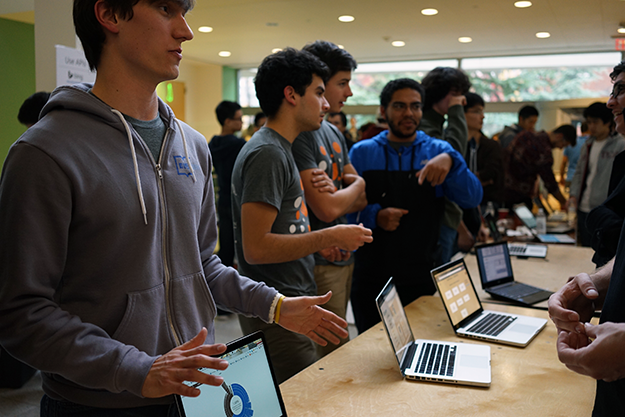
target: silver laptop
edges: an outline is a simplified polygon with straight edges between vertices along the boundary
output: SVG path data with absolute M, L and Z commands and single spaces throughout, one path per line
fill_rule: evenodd
M 538 244 L 519 243 L 511 242 L 507 242 L 508 248 L 510 256 L 516 256 L 520 258 L 526 258 L 530 257 L 539 258 L 545 258 L 547 254 L 548 247 L 546 245 Z
M 565 234 L 573 230 L 573 228 L 567 224 L 560 223 L 555 225 L 551 225 L 548 223 L 546 228 L 547 234 L 541 234 L 537 233 L 536 228 L 537 223 L 534 215 L 524 204 L 520 204 L 513 207 L 514 212 L 521 221 L 530 231 L 534 236 L 544 243 L 575 243 L 576 240 Z
M 376 299 L 377 307 L 381 317 L 402 374 L 406 379 L 435 382 L 486 387 L 490 386 L 491 378 L 490 353 L 490 346 L 427 340 L 415 340 L 395 286 L 391 278 Z
M 440 294 L 452 326 L 458 336 L 467 337 L 517 346 L 524 347 L 545 327 L 547 320 L 545 319 L 492 311 L 484 310 L 478 296 L 463 259 L 459 259 L 444 265 L 431 271 L 431 275 Z

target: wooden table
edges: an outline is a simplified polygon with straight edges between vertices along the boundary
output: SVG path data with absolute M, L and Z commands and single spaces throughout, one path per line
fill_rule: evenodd
M 281 390 L 289 416 L 436 416 L 590 416 L 595 392 L 595 380 L 573 373 L 558 361 L 555 344 L 557 337 L 553 323 L 549 322 L 546 327 L 525 349 L 489 343 L 491 350 L 492 384 L 489 388 L 464 387 L 446 384 L 410 381 L 403 379 L 386 334 L 380 323 L 303 371 L 281 384 Z M 424 296 L 409 305 L 406 310 L 415 338 L 454 341 L 466 343 L 482 343 L 456 337 L 450 325 L 439 296 Z M 518 313 L 545 318 L 548 312 L 511 306 L 487 304 L 488 309 Z
M 445 416 L 589 416 L 592 410 L 595 391 L 595 380 L 573 373 L 558 361 L 555 343 L 557 338 L 555 326 L 550 320 L 545 328 L 525 349 L 491 343 L 492 382 L 490 388 L 465 387 L 438 383 L 418 382 L 403 380 L 386 334 L 381 323 L 369 330 L 282 384 L 281 389 L 289 416 L 398 416 L 402 415 Z M 591 249 L 564 245 L 550 245 L 546 259 L 511 259 L 515 280 L 556 291 L 574 274 L 594 271 Z M 415 338 L 475 343 L 487 343 L 456 337 L 438 296 L 426 296 L 414 301 L 406 310 Z M 464 259 L 486 309 L 519 313 L 531 316 L 548 318 L 547 311 L 493 303 L 489 295 L 481 289 L 475 255 L 469 255 Z M 537 306 L 546 307 L 546 301 Z
M 567 282 L 568 278 L 582 272 L 591 273 L 595 268 L 592 258 L 594 251 L 590 248 L 567 245 L 552 244 L 548 246 L 547 258 L 533 258 L 521 259 L 511 256 L 512 268 L 515 280 L 555 292 Z M 464 259 L 481 301 L 494 301 L 490 295 L 482 290 L 476 256 L 469 253 Z M 534 304 L 534 307 L 546 309 L 547 301 Z

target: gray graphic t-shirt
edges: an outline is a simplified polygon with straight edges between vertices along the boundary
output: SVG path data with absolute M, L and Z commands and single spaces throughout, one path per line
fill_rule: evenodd
M 293 159 L 290 142 L 270 128 L 262 127 L 241 150 L 235 163 L 232 176 L 232 204 L 236 254 L 239 262 L 239 273 L 257 281 L 261 281 L 277 289 L 286 296 L 316 295 L 316 286 L 313 273 L 314 260 L 312 255 L 293 261 L 277 264 L 250 265 L 245 260 L 242 244 L 241 219 L 241 206 L 246 203 L 259 202 L 268 204 L 279 210 L 270 232 L 278 234 L 295 234 L 308 233 L 310 229 L 307 208 L 304 199 L 304 193 L 298 169 Z
M 292 147 L 293 155 L 299 171 L 318 168 L 324 171 L 333 182 L 337 190 L 343 189 L 344 166 L 350 164 L 347 147 L 344 137 L 335 126 L 323 120 L 320 129 L 310 132 L 302 132 L 295 140 Z M 339 224 L 348 224 L 345 216 L 340 217 L 332 222 L 326 223 L 317 218 L 312 210 L 308 211 L 312 230 L 319 230 Z M 331 264 L 326 259 L 315 253 L 315 261 L 317 265 L 324 265 Z M 352 255 L 348 260 L 344 261 L 333 262 L 332 264 L 340 266 L 349 265 L 355 261 Z

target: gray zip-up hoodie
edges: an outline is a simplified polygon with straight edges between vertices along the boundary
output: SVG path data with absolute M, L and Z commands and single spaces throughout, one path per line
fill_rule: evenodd
M 625 139 L 618 133 L 614 132 L 606 138 L 606 142 L 600 153 L 597 165 L 597 171 L 592 184 L 586 185 L 588 173 L 588 160 L 591 148 L 595 141 L 594 136 L 585 142 L 581 150 L 577 166 L 570 188 L 570 195 L 576 198 L 578 206 L 583 192 L 591 192 L 589 202 L 591 210 L 604 202 L 608 195 L 609 182 L 614 158 L 625 149 Z
M 277 291 L 241 276 L 233 269 L 223 266 L 214 253 L 217 235 L 209 149 L 205 138 L 185 124 L 176 120 L 170 108 L 160 101 L 159 112 L 168 127 L 159 162 L 155 162 L 146 144 L 116 111 L 88 93 L 89 84 L 57 88 L 42 112 L 42 119 L 11 147 L 0 180 L 0 342 L 11 354 L 43 372 L 43 388 L 50 397 L 96 407 L 130 407 L 172 402 L 172 397 L 145 400 L 140 394 L 146 376 L 156 358 L 195 336 L 204 325 L 210 331 L 206 343 L 214 343 L 214 320 L 217 304 L 232 311 L 271 320 L 270 310 Z

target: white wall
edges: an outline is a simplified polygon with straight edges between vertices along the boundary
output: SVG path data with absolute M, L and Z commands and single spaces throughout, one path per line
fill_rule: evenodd
M 183 58 L 180 67 L 180 74 L 177 80 L 185 83 L 185 102 L 186 122 L 201 133 L 209 140 L 214 135 L 220 133 L 221 127 L 218 122 L 215 113 L 215 109 L 222 100 L 222 67 L 218 65 L 203 63 Z

